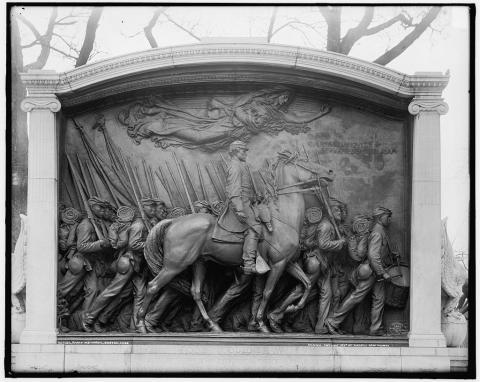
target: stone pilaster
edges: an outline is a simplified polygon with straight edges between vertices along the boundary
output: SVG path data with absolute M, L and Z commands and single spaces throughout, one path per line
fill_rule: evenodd
M 28 97 L 21 104 L 22 110 L 28 113 L 28 201 L 27 214 L 28 218 L 27 241 L 26 292 L 26 325 L 20 339 L 20 343 L 56 343 L 56 300 L 57 278 L 57 229 L 58 213 L 57 201 L 58 163 L 58 135 L 56 127 L 56 114 L 61 108 L 60 101 L 53 95 L 48 96 Z
M 448 110 L 447 104 L 440 98 L 414 97 L 408 108 L 409 112 L 414 115 L 413 136 L 412 181 L 411 248 L 411 281 L 410 304 L 410 324 L 409 347 L 445 347 L 445 339 L 441 331 L 441 182 L 440 114 L 445 114 Z

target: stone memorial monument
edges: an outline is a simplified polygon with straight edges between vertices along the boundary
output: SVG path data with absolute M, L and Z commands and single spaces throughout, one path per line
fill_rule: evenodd
M 450 371 L 450 358 L 441 328 L 440 115 L 448 111 L 441 94 L 448 82 L 448 74 L 424 73 L 409 75 L 343 55 L 288 46 L 246 42 L 201 44 L 150 50 L 90 64 L 65 73 L 30 71 L 21 75 L 29 93 L 21 107 L 29 114 L 28 229 L 26 265 L 26 319 L 19 343 L 12 345 L 12 369 L 19 372 L 315 372 L 376 371 L 380 372 Z

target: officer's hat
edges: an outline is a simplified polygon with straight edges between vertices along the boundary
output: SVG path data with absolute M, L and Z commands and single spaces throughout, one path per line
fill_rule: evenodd
M 392 211 L 391 210 L 381 206 L 378 206 L 374 208 L 372 215 L 374 217 L 376 217 L 380 216 L 384 214 L 392 215 Z
M 329 203 L 331 207 L 336 206 L 341 207 L 339 208 L 343 208 L 347 205 L 343 202 L 342 202 L 335 198 L 332 197 L 329 199 Z

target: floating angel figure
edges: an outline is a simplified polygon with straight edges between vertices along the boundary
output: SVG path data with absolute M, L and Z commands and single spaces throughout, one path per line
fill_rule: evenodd
M 215 151 L 236 140 L 248 141 L 251 136 L 259 133 L 276 134 L 283 130 L 296 134 L 308 131 L 308 124 L 313 121 L 327 114 L 332 109 L 327 105 L 321 105 L 319 112 L 306 118 L 298 116 L 287 110 L 293 99 L 292 91 L 283 87 L 274 87 L 253 92 L 239 97 L 233 103 L 229 104 L 215 98 L 209 100 L 205 116 L 193 114 L 174 105 L 158 96 L 149 97 L 144 103 L 137 103 L 119 113 L 118 120 L 127 127 L 127 133 L 138 145 L 144 138 L 150 138 L 157 147 L 181 146 L 192 149 L 202 149 L 208 151 Z

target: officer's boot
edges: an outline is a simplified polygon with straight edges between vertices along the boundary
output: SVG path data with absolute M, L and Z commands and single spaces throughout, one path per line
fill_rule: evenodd
M 257 233 L 251 229 L 249 229 L 245 238 L 243 249 L 243 258 L 244 262 L 243 271 L 246 274 L 254 274 L 258 273 L 255 266 L 258 242 L 259 238 Z

